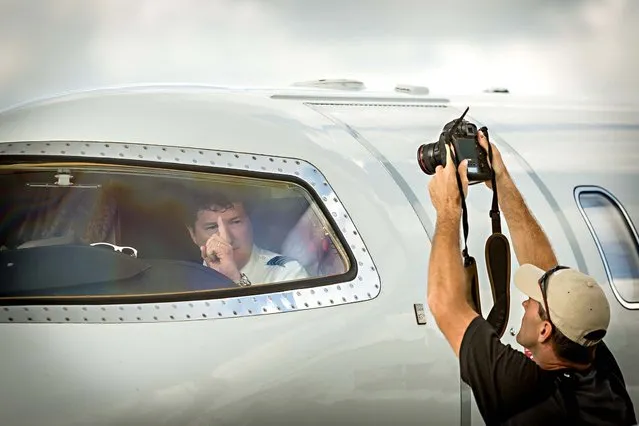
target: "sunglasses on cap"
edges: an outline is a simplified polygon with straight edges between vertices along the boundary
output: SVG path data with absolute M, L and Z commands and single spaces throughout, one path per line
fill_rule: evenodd
M 538 281 L 541 291 L 545 309 L 547 318 L 551 325 L 555 328 L 554 324 L 550 317 L 550 313 L 547 300 L 547 289 L 549 281 L 550 276 L 554 273 L 562 269 L 571 269 L 566 266 L 557 265 L 547 271 L 542 275 Z
M 137 251 L 135 248 L 126 246 L 118 246 L 110 243 L 102 242 L 98 242 L 100 243 L 95 243 L 89 244 L 94 247 L 105 248 L 131 256 L 137 258 Z

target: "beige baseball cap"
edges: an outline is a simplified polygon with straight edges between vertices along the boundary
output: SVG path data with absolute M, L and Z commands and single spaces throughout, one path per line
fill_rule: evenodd
M 550 312 L 550 320 L 568 339 L 583 346 L 591 346 L 597 343 L 602 339 L 603 335 L 598 336 L 598 339 L 592 340 L 587 338 L 589 333 L 599 330 L 607 331 L 610 320 L 610 307 L 603 289 L 593 278 L 574 269 L 569 268 L 556 271 L 549 277 L 546 287 L 548 308 Z M 535 300 L 544 308 L 544 303 L 539 282 L 545 271 L 531 264 L 523 264 L 516 272 L 514 278 L 515 284 L 519 290 L 529 297 Z

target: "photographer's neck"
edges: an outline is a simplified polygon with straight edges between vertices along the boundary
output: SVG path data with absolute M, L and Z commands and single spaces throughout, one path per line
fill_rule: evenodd
M 591 367 L 591 364 L 579 364 L 562 359 L 557 356 L 553 350 L 551 344 L 541 346 L 536 350 L 532 351 L 533 359 L 537 364 L 541 368 L 548 371 L 552 371 L 569 369 L 573 370 L 582 371 Z

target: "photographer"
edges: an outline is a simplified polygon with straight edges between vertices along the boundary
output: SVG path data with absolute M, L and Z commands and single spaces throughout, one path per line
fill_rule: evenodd
M 428 272 L 428 304 L 438 326 L 459 358 L 461 378 L 471 387 L 483 419 L 488 424 L 529 425 L 579 424 L 622 425 L 636 424 L 633 405 L 626 391 L 623 376 L 613 356 L 603 341 L 610 319 L 610 309 L 604 293 L 595 280 L 573 269 L 559 266 L 548 239 L 527 207 L 504 165 L 497 147 L 491 144 L 493 156 L 492 164 L 502 209 L 512 238 L 514 250 L 520 266 L 515 275 L 515 285 L 529 298 L 522 303 L 525 310 L 516 341 L 532 353 L 533 359 L 501 342 L 493 327 L 473 309 L 467 300 L 467 287 L 460 247 L 460 197 L 455 168 L 448 146 L 446 167 L 438 166 L 428 187 L 437 215 Z M 465 197 L 468 190 L 467 166 L 464 160 L 458 168 Z M 487 152 L 489 144 L 483 134 L 478 132 L 479 143 Z

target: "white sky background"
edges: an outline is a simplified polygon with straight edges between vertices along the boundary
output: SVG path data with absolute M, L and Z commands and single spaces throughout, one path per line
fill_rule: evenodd
M 324 78 L 351 78 L 363 81 L 372 90 L 392 90 L 396 83 L 426 85 L 433 94 L 478 93 L 491 86 L 507 87 L 512 93 L 592 98 L 610 101 L 639 101 L 639 0 L 416 0 L 31 0 L 0 0 L 0 109 L 16 103 L 66 91 L 116 85 L 168 82 L 239 86 L 290 86 L 293 82 Z

